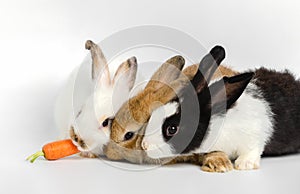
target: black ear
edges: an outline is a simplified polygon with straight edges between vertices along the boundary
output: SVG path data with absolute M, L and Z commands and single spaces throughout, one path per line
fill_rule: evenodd
M 205 56 L 204 57 L 201 61 L 197 72 L 191 81 L 194 87 L 198 94 L 204 87 L 206 87 L 214 73 L 222 61 L 225 57 L 225 51 L 223 47 L 221 46 L 215 46 L 215 47 L 211 49 L 210 53 Z
M 222 110 L 225 111 L 231 107 L 238 99 L 242 94 L 245 89 L 253 77 L 254 76 L 254 72 L 246 72 L 248 73 L 244 73 L 231 77 L 225 77 L 209 86 L 209 90 L 211 95 L 212 110 L 213 112 L 212 114 L 216 113 L 220 113 Z

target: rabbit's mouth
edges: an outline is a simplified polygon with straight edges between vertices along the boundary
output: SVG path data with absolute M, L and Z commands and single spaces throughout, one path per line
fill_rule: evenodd
M 79 148 L 77 149 L 81 151 L 81 152 L 85 152 L 89 151 L 89 147 L 81 137 L 80 139 L 80 136 L 76 134 L 73 126 L 71 126 L 70 131 L 70 137 L 75 145 Z
M 75 143 L 78 148 L 78 150 L 80 150 L 82 152 L 88 152 L 91 150 L 87 148 L 89 147 L 85 144 L 83 140 L 81 140 L 81 141 L 77 143 L 78 142 Z

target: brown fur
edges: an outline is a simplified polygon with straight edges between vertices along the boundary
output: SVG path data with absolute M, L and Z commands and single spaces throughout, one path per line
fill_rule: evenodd
M 220 78 L 226 76 L 230 77 L 238 74 L 238 72 L 226 66 L 222 65 L 221 64 L 215 72 L 212 78 L 212 80 L 215 79 Z
M 185 63 L 185 61 L 183 57 L 179 56 L 176 56 L 169 59 L 164 63 L 161 66 L 158 71 L 157 70 L 153 76 L 152 76 L 150 81 L 148 83 L 145 88 L 153 90 L 153 91 L 158 89 L 163 86 L 163 85 L 168 84 L 176 78 L 182 73 L 181 71 Z M 167 76 L 164 74 L 168 73 L 168 75 Z
M 186 155 L 178 156 L 172 159 L 172 160 L 165 164 L 168 165 L 172 165 L 182 163 L 188 163 L 196 165 L 202 165 L 204 157 L 205 154 L 193 154 L 189 155 Z
M 87 158 L 98 158 L 99 156 L 90 152 L 81 152 L 78 154 L 82 157 Z
M 226 154 L 222 152 L 218 151 L 214 151 L 216 152 L 212 152 L 203 154 L 198 154 L 186 155 L 178 156 L 174 158 L 165 165 L 171 165 L 181 163 L 188 163 L 196 165 L 200 165 L 202 170 L 208 172 L 227 172 L 233 170 L 233 166 L 230 160 Z
M 222 65 L 220 65 L 213 75 L 212 80 L 220 78 L 224 76 L 226 76 L 230 77 L 238 74 L 238 72 L 226 66 Z M 190 66 L 189 66 L 184 69 L 183 72 L 191 81 L 198 70 L 199 64 L 195 64 Z
M 137 122 L 141 124 L 143 124 L 147 123 L 151 115 L 152 111 L 168 102 L 172 99 L 176 97 L 176 95 L 180 88 L 184 87 L 185 85 L 189 83 L 187 79 L 183 77 L 182 78 L 175 81 L 174 81 L 168 85 L 164 85 L 156 91 L 152 91 L 152 89 L 146 89 L 141 93 L 129 100 L 129 106 L 125 108 L 129 108 L 131 117 Z
M 217 152 L 213 152 L 205 154 L 203 158 L 203 162 L 201 168 L 203 171 L 210 172 L 220 172 L 222 173 L 227 172 L 233 170 L 233 166 L 232 163 L 226 154 L 222 152 L 216 151 Z

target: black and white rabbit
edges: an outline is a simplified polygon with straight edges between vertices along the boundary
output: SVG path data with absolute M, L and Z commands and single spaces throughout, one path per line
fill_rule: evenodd
M 185 154 L 218 151 L 224 151 L 233 161 L 236 169 L 242 170 L 257 169 L 260 165 L 260 160 L 262 155 L 281 155 L 299 152 L 300 146 L 300 82 L 296 80 L 292 74 L 287 71 L 279 72 L 262 68 L 257 69 L 253 72 L 247 72 L 231 77 L 224 77 L 218 80 L 211 80 L 212 75 L 215 71 L 220 63 L 225 57 L 225 51 L 221 46 L 216 46 L 203 59 L 200 64 L 197 72 L 191 82 L 195 91 L 188 91 L 187 86 L 175 90 L 180 90 L 178 98 L 175 93 L 168 103 L 154 110 L 145 131 L 145 135 L 142 142 L 142 147 L 150 158 L 160 158 Z M 197 95 L 200 105 L 191 103 L 193 95 Z

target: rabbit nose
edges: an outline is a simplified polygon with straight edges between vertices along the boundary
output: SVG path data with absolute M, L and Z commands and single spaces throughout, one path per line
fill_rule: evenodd
M 143 141 L 142 144 L 142 148 L 145 150 L 147 150 L 149 145 L 146 141 Z

